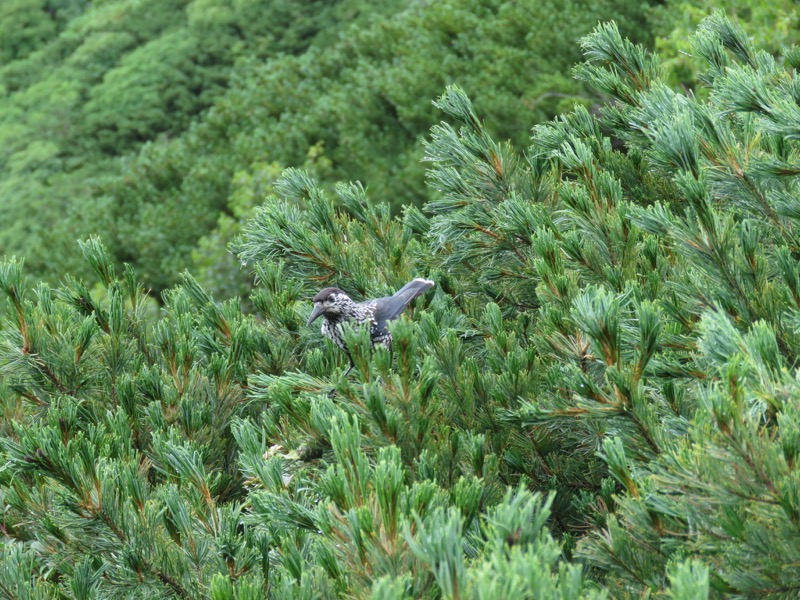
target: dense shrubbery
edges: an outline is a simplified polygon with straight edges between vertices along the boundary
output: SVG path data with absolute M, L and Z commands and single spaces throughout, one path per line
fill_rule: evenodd
M 246 171 L 236 181 L 236 211 L 247 212 L 262 189 L 276 191 L 244 226 L 233 248 L 257 279 L 250 312 L 237 299 L 218 304 L 189 274 L 155 308 L 131 267 L 121 268 L 96 238 L 81 245 L 97 286 L 69 278 L 60 287 L 26 282 L 18 260 L 0 266 L 0 287 L 10 307 L 0 343 L 3 531 L 0 590 L 9 597 L 414 598 L 582 598 L 657 595 L 676 598 L 797 596 L 800 423 L 796 369 L 800 348 L 800 247 L 798 243 L 797 48 L 777 56 L 755 49 L 739 27 L 717 13 L 702 23 L 692 43 L 704 92 L 687 96 L 667 87 L 658 57 L 622 38 L 615 25 L 602 25 L 582 41 L 587 61 L 576 69 L 577 78 L 608 99 L 597 114 L 580 105 L 534 128 L 524 153 L 496 139 L 460 87 L 449 87 L 435 105 L 452 123 L 434 126 L 424 147 L 432 198 L 422 209 L 409 203 L 398 216 L 389 202 L 370 202 L 361 184 L 321 185 L 304 170 L 290 169 L 272 183 L 279 166 L 264 160 L 264 177 Z M 438 286 L 393 326 L 393 350 L 370 353 L 362 331 L 349 334 L 357 372 L 344 379 L 345 359 L 305 323 L 313 291 L 332 282 L 360 297 L 380 296 L 419 274 L 435 279 Z M 151 146 L 152 165 L 191 165 L 196 157 Z M 308 157 L 309 167 L 337 171 L 327 147 Z M 143 177 L 128 184 L 167 192 Z M 221 121 L 233 140 L 237 139 L 234 121 Z

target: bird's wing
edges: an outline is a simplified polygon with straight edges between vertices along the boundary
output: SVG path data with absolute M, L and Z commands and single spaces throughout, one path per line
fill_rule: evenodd
M 372 311 L 374 324 L 373 329 L 374 332 L 382 332 L 388 321 L 396 318 L 412 300 L 422 294 L 435 285 L 433 281 L 417 278 L 407 284 L 392 296 L 385 297 L 361 303 Z

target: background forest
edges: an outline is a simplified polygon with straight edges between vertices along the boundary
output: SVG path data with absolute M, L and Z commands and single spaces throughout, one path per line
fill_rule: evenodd
M 800 597 L 800 189 L 799 8 L 791 1 L 700 2 L 428 0 L 3 0 L 0 5 L 0 290 L 5 317 L 0 330 L 0 598 L 615 598 Z M 359 299 L 386 295 L 419 275 L 438 284 L 392 325 L 393 347 L 370 352 L 363 331 L 347 333 L 357 369 L 346 378 L 347 358 L 306 322 L 316 290 L 335 284 Z

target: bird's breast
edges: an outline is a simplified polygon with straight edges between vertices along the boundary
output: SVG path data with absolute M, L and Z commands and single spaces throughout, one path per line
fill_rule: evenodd
M 321 328 L 322 334 L 330 339 L 338 346 L 343 349 L 347 349 L 344 340 L 344 333 L 343 322 L 338 320 L 334 321 L 327 319 L 325 319 Z

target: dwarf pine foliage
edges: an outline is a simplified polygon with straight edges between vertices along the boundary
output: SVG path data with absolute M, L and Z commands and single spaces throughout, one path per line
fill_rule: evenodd
M 1 458 L 0 595 L 9 598 L 319 598 L 432 599 L 798 597 L 800 591 L 800 260 L 799 49 L 777 57 L 757 50 L 737 26 L 717 13 L 703 22 L 692 43 L 705 87 L 689 93 L 665 85 L 658 57 L 623 39 L 613 23 L 600 26 L 582 42 L 586 60 L 574 73 L 604 98 L 599 111 L 578 108 L 534 129 L 524 154 L 490 137 L 463 91 L 451 86 L 435 103 L 448 120 L 432 128 L 424 155 L 436 201 L 395 215 L 355 183 L 324 189 L 302 171 L 289 169 L 232 248 L 257 280 L 248 312 L 235 300 L 216 302 L 189 275 L 156 306 L 130 269 L 118 270 L 98 238 L 81 243 L 95 281 L 65 280 L 58 288 L 26 281 L 21 260 L 7 260 L 0 269 L 7 314 L 0 333 Z M 334 284 L 358 299 L 387 295 L 418 275 L 438 284 L 392 325 L 393 347 L 370 352 L 368 331 L 346 332 L 357 370 L 345 379 L 347 359 L 306 322 L 315 291 Z

